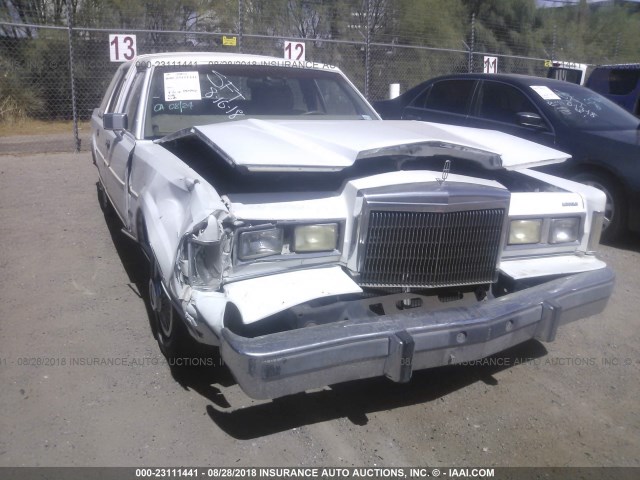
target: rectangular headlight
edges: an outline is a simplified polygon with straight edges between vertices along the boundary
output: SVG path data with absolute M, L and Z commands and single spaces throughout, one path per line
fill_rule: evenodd
M 331 251 L 336 248 L 338 236 L 338 224 L 301 225 L 294 228 L 294 246 L 295 252 L 310 252 Z
M 578 239 L 580 223 L 580 217 L 570 217 L 566 218 L 551 219 L 551 222 L 549 234 L 549 243 L 552 244 L 574 242 Z
M 509 239 L 508 243 L 511 245 L 539 243 L 541 239 L 541 235 L 542 219 L 528 219 L 524 220 L 512 220 L 510 223 Z
M 283 243 L 283 231 L 277 227 L 268 229 L 242 232 L 239 236 L 239 242 L 238 257 L 242 260 L 249 260 L 282 253 Z

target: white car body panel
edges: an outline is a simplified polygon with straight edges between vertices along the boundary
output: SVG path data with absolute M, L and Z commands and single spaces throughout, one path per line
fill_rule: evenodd
M 228 161 L 252 171 L 331 171 L 340 170 L 353 165 L 357 160 L 391 154 L 401 154 L 413 156 L 430 156 L 438 154 L 448 154 L 477 161 L 488 169 L 503 168 L 508 170 L 541 166 L 565 161 L 570 156 L 551 148 L 496 131 L 414 121 L 396 121 L 370 122 L 358 120 L 271 120 L 250 119 L 195 127 L 168 136 L 156 142 L 162 143 L 193 135 L 200 137 Z
M 237 305 L 242 315 L 244 323 L 249 324 L 294 306 L 314 299 L 337 295 L 362 292 L 362 289 L 338 266 L 332 267 L 303 270 L 255 278 L 226 285 L 224 289 L 227 295 L 227 299 Z
M 592 256 L 566 256 L 556 256 L 532 259 L 521 259 L 501 262 L 500 270 L 512 278 L 518 280 L 522 279 L 575 273 L 601 269 L 605 267 L 606 263 Z

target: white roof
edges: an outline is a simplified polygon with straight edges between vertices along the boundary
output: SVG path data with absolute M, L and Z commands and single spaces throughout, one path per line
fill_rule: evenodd
M 186 65 L 190 62 L 206 63 L 211 62 L 215 64 L 261 65 L 279 67 L 292 67 L 323 70 L 340 71 L 336 66 L 326 64 L 307 60 L 303 61 L 285 60 L 285 58 L 260 55 L 235 53 L 217 52 L 169 52 L 165 53 L 142 54 L 133 59 L 132 63 L 143 61 L 153 62 L 151 66 L 156 66 L 155 62 L 165 62 L 168 64 L 175 62 L 175 65 Z

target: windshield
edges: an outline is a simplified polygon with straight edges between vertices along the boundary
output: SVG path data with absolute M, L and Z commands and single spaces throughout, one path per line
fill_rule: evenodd
M 638 128 L 640 120 L 611 101 L 587 88 L 572 85 L 567 82 L 566 86 L 529 86 L 533 91 L 543 99 L 542 105 L 546 113 L 555 118 L 568 127 L 591 131 L 606 130 L 629 130 Z
M 366 120 L 377 119 L 375 112 L 366 104 L 350 84 L 339 73 L 312 69 L 251 65 L 237 65 L 211 64 L 211 65 L 155 67 L 151 81 L 148 105 L 145 113 L 144 138 L 159 138 L 187 127 L 248 118 L 287 118 L 308 119 L 320 117 L 330 119 L 359 119 Z
M 557 67 L 550 67 L 547 73 L 547 78 L 552 78 L 576 84 L 582 84 L 584 72 L 580 69 L 576 69 Z

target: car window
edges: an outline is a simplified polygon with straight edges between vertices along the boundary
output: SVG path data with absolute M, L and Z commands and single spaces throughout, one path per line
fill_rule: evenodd
M 124 81 L 126 77 L 126 69 L 120 69 L 114 77 L 111 83 L 108 88 L 102 103 L 101 105 L 101 109 L 103 113 L 110 113 L 114 111 L 116 104 L 121 92 Z
M 524 112 L 538 113 L 538 109 L 534 105 L 521 91 L 514 87 L 503 83 L 488 81 L 484 81 L 481 88 L 479 101 L 478 114 L 480 117 L 495 121 L 514 124 L 518 124 L 518 118 L 517 114 Z
M 425 100 L 424 108 L 436 110 L 446 111 L 450 113 L 465 114 L 467 113 L 473 91 L 475 81 L 471 80 L 446 80 L 435 83 L 431 88 Z
M 334 72 L 311 69 L 250 65 L 213 64 L 209 65 L 156 67 L 153 72 L 150 87 L 150 100 L 147 106 L 145 125 L 145 138 L 157 138 L 191 126 L 249 118 L 277 118 L 316 119 L 320 116 L 332 119 L 376 119 L 376 114 L 342 75 Z
M 601 95 L 587 88 L 567 83 L 560 86 L 530 85 L 532 95 L 536 95 L 541 99 L 538 103 L 548 116 L 552 117 L 567 126 L 584 130 L 632 130 L 640 127 L 640 120 L 622 108 Z
M 358 112 L 354 104 L 350 101 L 348 93 L 345 90 L 345 86 L 339 83 L 325 79 L 318 79 L 316 83 L 318 91 L 320 94 L 317 98 L 317 105 L 320 110 L 330 111 L 346 115 L 357 115 Z
M 566 68 L 562 67 L 550 67 L 547 73 L 547 78 L 552 78 L 576 84 L 581 84 L 583 77 L 583 71 L 579 69 Z
M 614 95 L 629 95 L 636 87 L 640 78 L 640 69 L 612 69 L 609 74 L 609 92 Z
M 135 133 L 137 125 L 137 114 L 140 102 L 140 97 L 144 81 L 145 71 L 140 71 L 136 73 L 125 101 L 124 111 L 127 115 L 128 121 L 128 130 Z
M 427 88 L 418 95 L 410 104 L 410 106 L 418 108 L 425 108 L 426 100 L 430 91 L 430 88 Z

